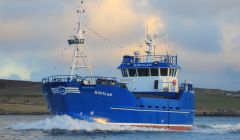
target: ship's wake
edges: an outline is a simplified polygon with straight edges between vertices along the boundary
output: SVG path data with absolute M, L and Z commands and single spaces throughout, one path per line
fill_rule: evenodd
M 94 123 L 84 121 L 80 120 L 74 119 L 68 116 L 56 116 L 54 117 L 53 117 L 38 121 L 29 123 L 22 123 L 14 125 L 8 127 L 9 129 L 18 130 L 42 130 L 46 132 L 59 133 L 85 133 L 92 133 L 105 132 L 103 133 L 112 132 L 127 132 L 146 131 L 150 131 L 154 132 L 159 131 L 167 131 L 163 129 L 146 128 L 142 127 L 123 126 L 106 124 Z
M 216 124 L 200 125 L 195 125 L 193 131 L 193 132 L 204 133 L 240 133 L 240 123 L 238 124 Z
M 54 116 L 56 117 L 51 117 L 41 120 L 33 122 L 27 123 L 22 123 L 9 126 L 8 128 L 14 130 L 18 130 L 22 131 L 29 130 L 41 130 L 45 132 L 49 132 L 55 134 L 64 134 L 83 133 L 107 133 L 138 132 L 160 132 L 169 131 L 164 129 L 146 128 L 142 127 L 124 126 L 105 124 L 96 123 L 92 123 L 80 120 L 74 119 L 68 116 Z M 200 125 L 202 124 L 196 124 L 193 129 L 194 130 L 188 131 L 180 131 L 182 132 L 203 133 L 240 133 L 240 123 L 238 124 L 206 124 Z

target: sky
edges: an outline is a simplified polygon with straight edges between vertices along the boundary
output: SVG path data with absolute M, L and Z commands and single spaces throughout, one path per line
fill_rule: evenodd
M 110 41 L 98 36 L 93 32 L 86 28 L 86 46 L 94 75 L 111 76 L 119 76 L 120 73 L 117 68 L 121 61 L 123 55 L 132 55 L 134 50 L 139 50 L 142 55 L 145 49 L 144 40 L 148 28 L 149 33 L 154 34 L 159 34 L 163 32 L 168 33 L 169 47 L 166 47 L 166 43 L 159 38 L 155 39 L 157 52 L 164 54 L 169 53 L 178 55 L 179 63 L 182 68 L 179 77 L 180 81 L 191 80 L 195 87 L 210 88 L 217 88 L 227 90 L 240 90 L 240 15 L 240 0 L 134 0 L 85 0 L 85 11 L 84 22 L 102 36 L 107 37 Z M 43 0 L 39 1 L 25 0 L 0 0 L 0 79 L 26 80 L 39 81 L 44 77 L 59 74 L 68 74 L 71 63 L 72 48 L 68 46 L 67 41 L 75 32 L 76 24 L 78 19 L 76 14 L 77 0 Z

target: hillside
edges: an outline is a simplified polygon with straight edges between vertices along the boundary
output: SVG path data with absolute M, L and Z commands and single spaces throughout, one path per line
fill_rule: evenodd
M 195 88 L 196 96 L 196 102 L 197 114 L 200 115 L 222 115 L 227 116 L 225 115 L 236 116 L 240 116 L 240 91 L 236 92 L 231 91 L 227 91 L 216 89 L 209 89 Z
M 48 114 L 47 108 L 40 89 L 41 83 L 37 82 L 18 81 L 6 80 L 0 80 L 0 114 Z M 197 115 L 221 115 L 240 116 L 240 91 L 236 92 L 219 90 L 217 89 L 208 89 L 196 88 L 196 101 Z
M 41 83 L 35 82 L 20 81 L 4 80 L 0 80 L 0 114 L 48 114 L 45 102 L 42 95 L 41 94 L 41 88 L 40 90 Z

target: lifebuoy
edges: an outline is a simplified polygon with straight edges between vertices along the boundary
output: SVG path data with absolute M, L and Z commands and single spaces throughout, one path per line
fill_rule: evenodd
M 176 83 L 176 80 L 173 80 L 173 84 L 175 87 Z

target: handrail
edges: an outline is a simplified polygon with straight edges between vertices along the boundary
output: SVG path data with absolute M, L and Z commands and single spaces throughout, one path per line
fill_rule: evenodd
M 88 76 L 82 77 L 78 75 L 56 75 L 52 76 L 46 77 L 42 79 L 42 83 L 46 83 L 59 82 L 68 82 L 75 81 L 79 82 L 83 80 L 99 80 L 97 79 L 106 80 L 112 80 L 116 81 L 117 78 L 115 77 L 110 77 L 94 76 Z M 72 76 L 72 80 L 71 78 Z
M 177 65 L 177 54 L 176 56 L 170 55 L 151 55 L 150 58 L 152 58 L 150 61 L 155 62 L 153 61 L 163 62 L 175 64 Z M 143 56 L 134 57 L 135 59 L 135 63 L 137 59 L 138 61 L 139 62 L 146 62 L 147 58 L 148 58 L 149 61 L 149 57 L 148 55 L 141 55 Z

